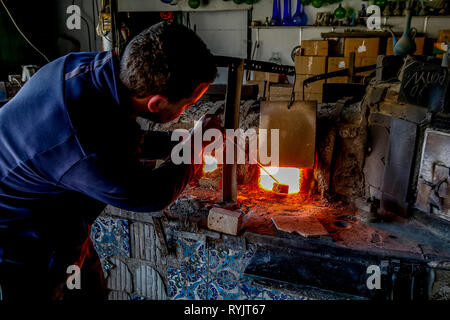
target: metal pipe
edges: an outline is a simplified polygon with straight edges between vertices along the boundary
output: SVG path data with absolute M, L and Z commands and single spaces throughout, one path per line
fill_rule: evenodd
M 228 69 L 228 78 L 225 102 L 224 125 L 225 130 L 228 129 L 238 129 L 239 123 L 239 116 L 242 84 L 244 69 L 244 59 L 238 59 L 230 62 Z M 224 164 L 222 168 L 222 202 L 228 202 L 230 201 L 235 202 L 237 198 L 237 165 L 235 160 L 232 164 L 227 164 L 226 151 L 226 147 L 224 147 L 223 154 Z M 232 155 L 236 156 L 236 147 L 233 143 L 234 150 Z

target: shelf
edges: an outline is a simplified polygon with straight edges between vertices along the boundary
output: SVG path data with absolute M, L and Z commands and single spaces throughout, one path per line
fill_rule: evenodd
M 331 26 L 317 26 L 310 25 L 306 26 L 250 26 L 251 29 L 299 29 L 318 28 L 334 28 Z M 334 27 L 337 28 L 341 28 L 341 27 Z
M 305 26 L 250 26 L 251 29 L 298 29 L 319 28 L 340 28 L 338 29 L 346 28 L 350 29 L 367 28 L 366 26 L 320 26 L 309 25 Z M 411 18 L 415 19 L 420 18 L 426 19 L 435 18 L 450 18 L 450 15 L 434 15 L 432 16 L 414 16 Z M 396 18 L 405 19 L 405 16 L 382 16 L 381 19 L 389 19 Z M 364 17 L 365 20 L 369 17 Z

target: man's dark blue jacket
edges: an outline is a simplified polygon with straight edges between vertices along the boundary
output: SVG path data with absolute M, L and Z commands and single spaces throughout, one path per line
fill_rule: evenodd
M 138 160 L 161 146 L 152 145 L 152 138 L 142 144 L 142 132 L 131 115 L 132 111 L 125 90 L 118 77 L 119 67 L 118 59 L 113 52 L 96 53 L 75 53 L 60 58 L 44 66 L 30 79 L 13 99 L 0 109 L 0 263 L 24 263 L 39 256 L 45 260 L 54 252 L 82 242 L 87 236 L 87 225 L 109 204 L 127 210 L 146 212 L 161 210 L 178 196 L 194 173 L 190 165 L 175 165 L 169 161 L 157 169 L 143 168 Z

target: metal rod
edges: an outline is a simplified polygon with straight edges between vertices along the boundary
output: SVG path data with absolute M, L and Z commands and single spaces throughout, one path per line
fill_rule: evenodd
M 237 129 L 239 125 L 239 116 L 242 84 L 244 69 L 244 60 L 242 59 L 231 61 L 228 68 L 228 79 L 225 103 L 224 125 L 225 129 Z M 226 202 L 230 201 L 235 202 L 237 198 L 237 165 L 235 160 L 232 164 L 228 164 L 226 160 L 222 168 L 222 201 Z M 226 147 L 224 147 L 223 159 L 226 159 Z M 234 156 L 237 152 L 233 152 Z M 233 145 L 235 151 L 235 145 Z
M 259 167 L 269 175 L 276 183 L 280 184 L 282 183 L 271 174 L 268 171 L 257 159 L 253 159 Z M 229 138 L 230 137 L 226 137 L 227 140 L 231 142 L 236 146 L 240 148 L 240 150 L 242 150 L 245 154 L 245 150 L 238 144 L 237 144 L 232 140 L 228 140 Z

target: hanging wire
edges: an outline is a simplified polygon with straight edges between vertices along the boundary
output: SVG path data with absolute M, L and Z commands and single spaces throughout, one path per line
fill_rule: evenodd
M 92 51 L 91 41 L 91 37 L 89 24 L 87 20 L 80 14 L 80 17 L 86 25 L 87 29 L 88 37 L 88 43 L 89 51 Z M 75 0 L 72 0 L 72 7 L 75 3 Z M 95 17 L 93 17 L 94 21 L 94 26 L 95 24 Z M 80 7 L 81 9 L 81 4 Z
M 40 51 L 26 36 L 22 31 L 17 24 L 15 20 L 8 9 L 3 0 L 0 0 L 0 2 L 6 11 L 13 24 L 17 30 L 30 46 L 36 51 L 48 62 L 50 62 L 50 61 L 45 54 Z

